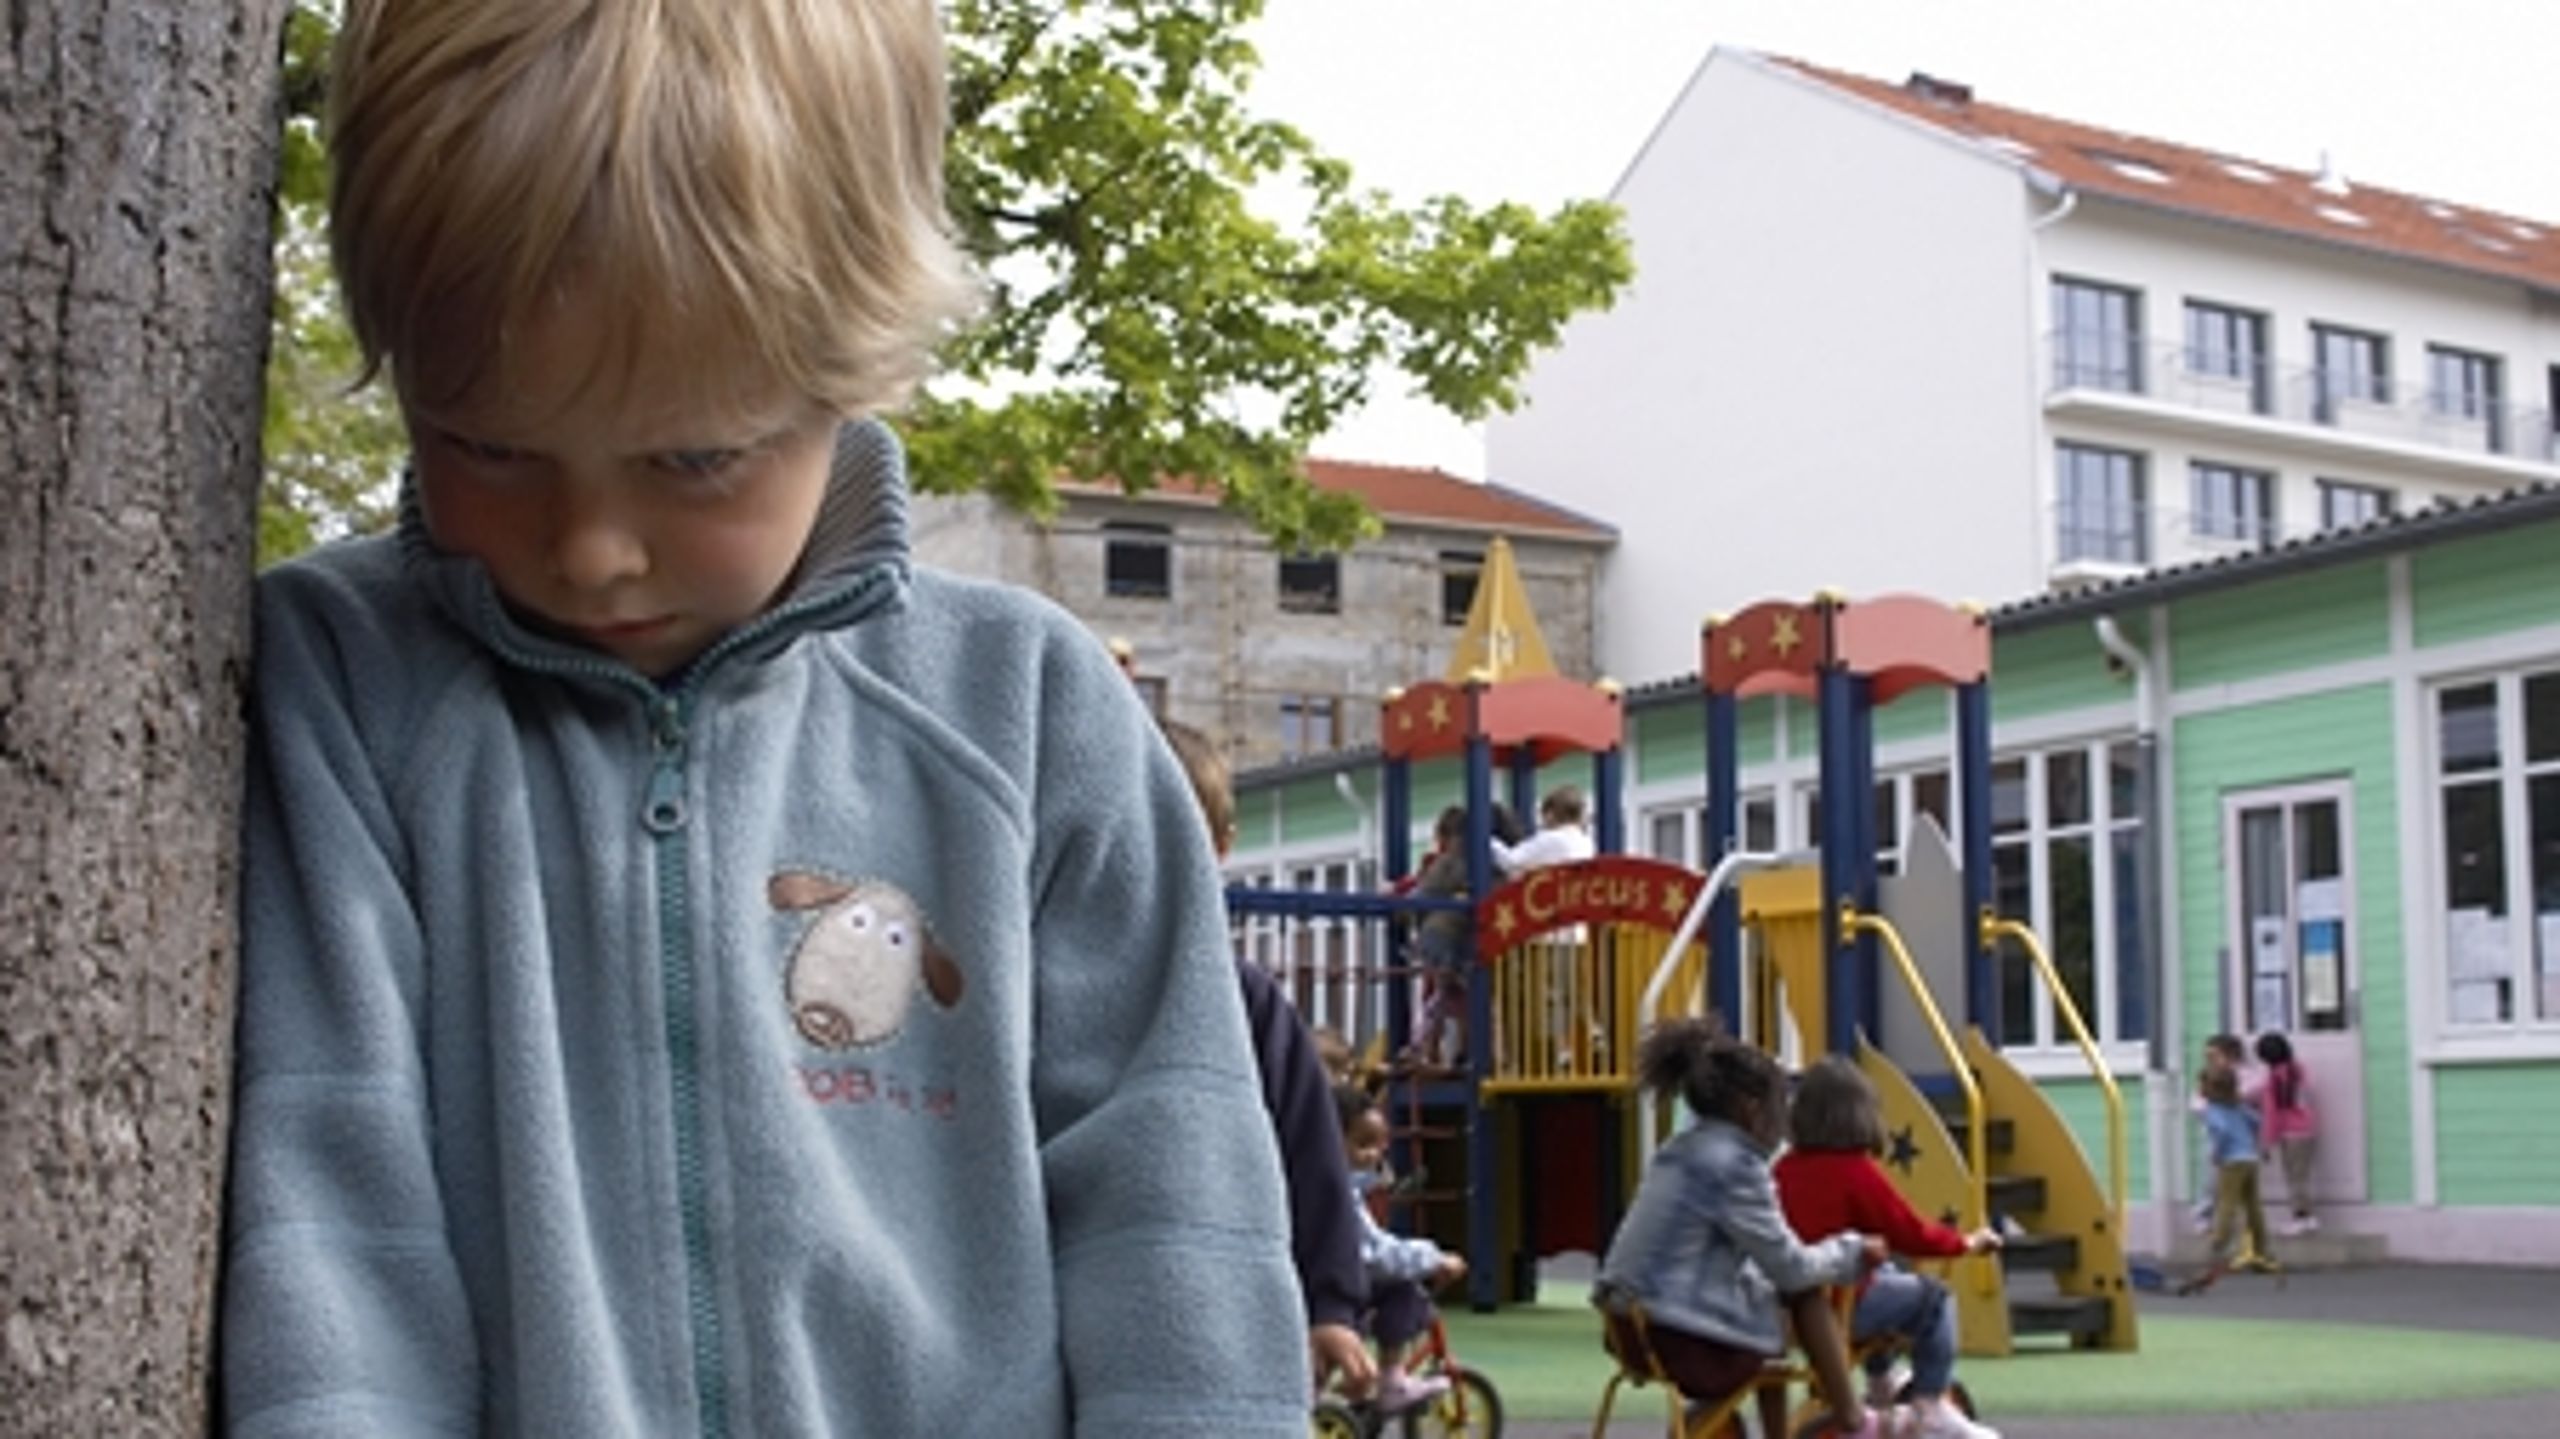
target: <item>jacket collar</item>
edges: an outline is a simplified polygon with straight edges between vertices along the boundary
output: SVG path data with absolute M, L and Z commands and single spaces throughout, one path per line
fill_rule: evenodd
M 805 633 L 847 625 L 902 603 L 913 574 L 904 450 L 886 425 L 873 418 L 844 423 L 837 433 L 827 488 L 799 563 L 783 594 L 764 615 L 718 642 L 664 687 L 685 688 L 718 667 L 775 654 Z M 655 689 L 650 680 L 608 656 L 543 634 L 519 623 L 500 598 L 486 569 L 478 560 L 444 551 L 429 536 L 413 472 L 403 479 L 396 532 L 405 563 L 447 616 L 505 662 L 528 669 Z

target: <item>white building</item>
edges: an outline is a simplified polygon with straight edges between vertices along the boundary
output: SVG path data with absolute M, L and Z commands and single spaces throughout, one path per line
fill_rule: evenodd
M 1636 251 L 1638 278 L 1612 310 L 1579 318 L 1530 375 L 1524 409 L 1489 426 L 1488 469 L 1508 484 L 1628 525 L 1604 570 L 1600 668 L 1636 677 L 1693 667 L 1698 621 L 1710 611 L 1823 587 L 2005 600 L 2560 476 L 2560 228 L 1981 103 L 1964 86 L 1919 75 L 1899 86 L 1745 52 L 1717 50 L 1700 67 L 1616 187 Z

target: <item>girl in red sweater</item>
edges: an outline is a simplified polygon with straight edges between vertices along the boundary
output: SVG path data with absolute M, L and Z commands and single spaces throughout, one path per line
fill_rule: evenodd
M 2001 1244 L 1997 1231 L 1987 1229 L 1968 1235 L 1914 1213 L 1875 1160 L 1885 1141 L 1878 1097 L 1870 1083 L 1850 1061 L 1835 1056 L 1816 1063 L 1803 1073 L 1790 1112 L 1790 1149 L 1772 1166 L 1781 1206 L 1800 1239 L 1809 1243 L 1845 1229 L 1882 1237 L 1897 1256 L 1947 1257 L 1988 1252 Z M 1932 1278 L 1889 1265 L 1874 1270 L 1862 1285 L 1850 1326 L 1854 1342 L 1894 1333 L 1910 1341 L 1912 1373 L 1908 1394 L 1920 1439 L 1999 1439 L 1996 1431 L 1974 1423 L 1949 1401 L 1958 1339 L 1955 1301 L 1944 1285 Z M 1868 1360 L 1869 1381 L 1880 1389 L 1889 1383 L 1891 1353 L 1881 1350 Z M 1880 1393 L 1870 1403 L 1891 1403 L 1896 1396 Z

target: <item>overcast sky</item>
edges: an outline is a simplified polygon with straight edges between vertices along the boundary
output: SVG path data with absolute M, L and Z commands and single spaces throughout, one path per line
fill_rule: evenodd
M 2350 182 L 2360 181 L 2560 224 L 2560 0 L 1272 0 L 1253 35 L 1265 62 L 1253 95 L 1260 112 L 1297 124 L 1371 183 L 1409 199 L 1442 192 L 1547 205 L 1606 194 L 1711 46 L 1753 48 L 1898 82 L 1915 69 L 1972 85 L 1979 99 L 2295 168 L 2316 169 L 2324 149 Z M 1442 467 L 1473 478 L 1483 476 L 1481 437 L 1421 404 L 1388 399 L 1319 446 L 1329 456 Z

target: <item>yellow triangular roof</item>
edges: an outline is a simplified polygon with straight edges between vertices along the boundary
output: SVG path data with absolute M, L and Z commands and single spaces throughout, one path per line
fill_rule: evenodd
M 1496 535 L 1487 551 L 1467 620 L 1445 677 L 1450 684 L 1462 683 L 1481 670 L 1496 682 L 1520 678 L 1553 676 L 1557 673 L 1506 539 Z

